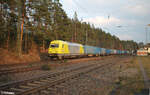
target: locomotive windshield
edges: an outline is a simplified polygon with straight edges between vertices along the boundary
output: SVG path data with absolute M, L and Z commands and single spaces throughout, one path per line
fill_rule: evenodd
M 53 48 L 58 48 L 60 46 L 57 44 L 51 44 L 50 47 Z

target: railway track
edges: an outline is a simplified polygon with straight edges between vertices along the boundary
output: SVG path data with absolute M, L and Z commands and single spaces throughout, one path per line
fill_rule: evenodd
M 40 70 L 42 65 L 46 64 L 49 65 L 51 64 L 48 63 L 49 61 L 44 61 L 46 62 L 43 62 L 39 63 L 41 62 L 37 63 L 39 62 L 30 63 L 26 64 L 28 63 L 13 64 L 0 64 L 0 76 L 8 74 L 18 73 L 22 72 L 26 72 L 36 70 Z M 54 64 L 59 63 L 62 61 L 52 60 L 50 62 Z M 68 63 L 71 63 L 71 61 L 75 61 L 79 59 L 70 59 L 72 60 Z M 89 60 L 90 62 L 90 59 Z
M 15 64 L 17 63 L 9 64 L 0 64 L 0 69 L 6 68 L 17 67 L 23 66 L 32 65 L 41 64 L 38 62 L 33 62 L 31 63 L 19 63 Z
M 5 67 L 5 68 L 2 68 L 0 69 L 0 76 L 2 76 L 2 75 L 6 75 L 6 74 L 14 74 L 14 73 L 28 72 L 28 71 L 33 71 L 33 70 L 40 70 L 42 65 L 44 65 L 44 64 L 42 64 L 40 63 L 40 64 L 37 63 L 37 65 L 35 63 L 34 64 L 30 66 L 29 64 L 26 66 L 25 64 L 22 64 L 22 66 L 21 65 L 19 67 L 16 67 L 18 64 L 13 66 L 12 68 L 10 68 L 8 67 L 8 68 Z M 59 61 L 54 61 L 55 63 L 54 64 L 57 62 L 58 63 Z M 51 65 L 47 63 L 45 65 Z M 5 66 L 6 66 L 6 65 Z
M 0 77 L 2 75 L 11 74 L 15 73 L 26 72 L 34 70 L 39 70 L 44 63 L 45 62 L 40 63 L 42 62 L 35 62 L 33 63 L 22 63 L 18 64 L 20 63 L 16 64 L 0 64 Z M 48 64 L 47 62 L 46 64 Z
M 47 63 L 50 61 L 45 61 L 41 63 L 32 63 L 26 64 L 28 63 L 14 64 L 0 64 L 0 77 L 2 75 L 11 74 L 25 72 L 36 70 L 40 70 L 42 65 L 50 65 L 50 63 Z M 53 60 L 55 61 L 51 61 L 52 64 L 60 63 L 62 61 Z
M 34 66 L 30 67 L 23 67 L 19 68 L 5 69 L 1 69 L 0 72 L 0 76 L 3 75 L 15 73 L 25 72 L 34 70 L 38 70 L 42 67 L 40 66 Z
M 5 84 L 0 86 L 1 95 L 2 94 L 4 95 L 10 93 L 16 95 L 21 95 L 38 94 L 43 95 L 47 93 L 47 95 L 49 95 L 50 91 L 52 90 L 53 86 L 59 85 L 60 83 L 64 83 L 68 81 L 68 80 L 72 80 L 81 76 L 86 73 L 91 72 L 97 69 L 103 69 L 108 66 L 115 64 L 116 63 L 101 64 L 93 63 L 95 64 L 90 64 L 89 66 L 89 64 L 85 66 L 75 67 L 65 71 L 59 71 L 45 76 L 41 76 L 34 78 L 33 78 L 26 80 L 18 81 L 10 83 Z
M 37 65 L 49 62 L 56 64 L 54 63 L 59 63 L 63 61 L 61 60 L 47 60 L 45 61 L 36 62 L 26 63 L 19 63 L 5 64 L 0 64 L 0 70 L 4 68 L 18 67 L 26 66 Z M 77 59 L 66 59 L 69 61 L 75 61 L 85 59 L 86 59 L 88 58 L 79 58 L 81 59 L 75 58 Z M 105 58 L 110 58 L 113 56 L 107 56 L 100 58 L 103 60 Z M 98 58 L 96 57 L 94 57 L 90 58 L 90 56 L 88 59 L 91 60 L 94 58 Z M 113 57 L 115 57 L 114 54 Z

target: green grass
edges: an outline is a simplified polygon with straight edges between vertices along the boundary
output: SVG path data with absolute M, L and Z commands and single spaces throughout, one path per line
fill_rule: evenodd
M 66 59 L 64 59 L 64 63 L 67 63 L 69 61 Z

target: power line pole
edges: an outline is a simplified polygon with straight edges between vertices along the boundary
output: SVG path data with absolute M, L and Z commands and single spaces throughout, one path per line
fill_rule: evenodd
M 87 44 L 88 38 L 87 29 L 86 32 L 86 46 Z
M 75 32 L 74 37 L 75 35 L 74 40 L 76 43 L 77 41 L 77 32 L 76 21 L 75 24 Z
M 147 27 L 145 27 L 146 37 L 146 42 L 145 42 L 147 45 Z

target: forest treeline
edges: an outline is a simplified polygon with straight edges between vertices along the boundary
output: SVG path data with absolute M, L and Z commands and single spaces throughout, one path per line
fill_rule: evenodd
M 80 22 L 82 21 L 78 20 L 77 13 L 74 14 L 74 18 L 73 19 L 69 18 L 65 12 L 62 8 L 62 4 L 57 0 L 0 0 L 0 48 L 2 48 L 15 52 L 19 55 L 21 55 L 25 53 L 29 53 L 29 51 L 32 47 L 33 45 L 37 45 L 38 47 L 42 47 L 43 49 L 47 49 L 51 40 L 62 40 L 84 44 L 100 47 L 107 48 L 125 50 L 131 50 L 135 49 L 139 46 L 136 42 L 132 41 L 122 41 L 117 37 L 106 32 L 99 28 L 95 28 L 94 25 L 84 22 Z

